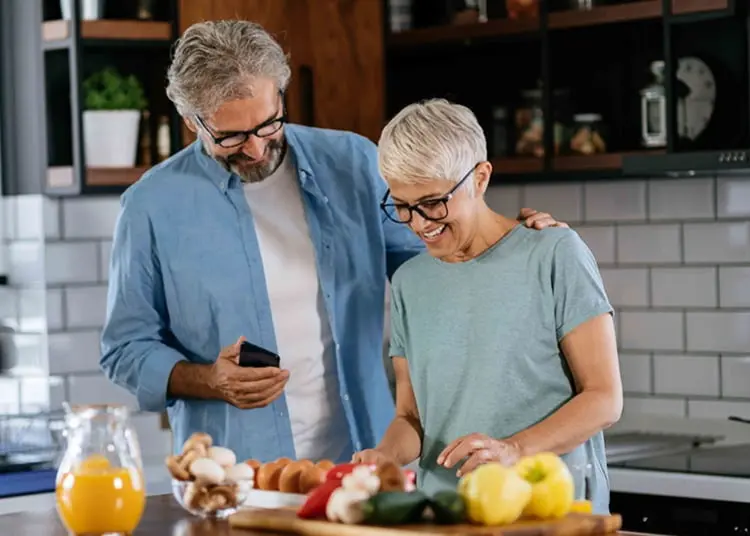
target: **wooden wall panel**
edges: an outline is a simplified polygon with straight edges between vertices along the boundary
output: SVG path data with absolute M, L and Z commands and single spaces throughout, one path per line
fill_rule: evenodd
M 384 120 L 385 108 L 384 90 L 383 8 L 380 0 L 180 0 L 180 32 L 197 21 L 238 18 L 256 21 L 275 36 L 290 57 L 292 77 L 287 96 L 287 102 L 290 121 L 328 128 L 354 131 L 377 141 Z M 194 138 L 189 132 L 187 142 Z

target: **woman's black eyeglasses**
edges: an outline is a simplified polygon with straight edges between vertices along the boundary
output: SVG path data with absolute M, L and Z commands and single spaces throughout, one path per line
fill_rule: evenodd
M 391 190 L 387 191 L 382 200 L 380 205 L 382 210 L 389 219 L 396 223 L 407 224 L 411 222 L 414 210 L 418 213 L 425 219 L 433 221 L 439 221 L 448 217 L 448 207 L 447 203 L 452 199 L 456 192 L 473 173 L 478 164 L 477 164 L 448 192 L 444 195 L 438 198 L 424 200 L 412 205 L 404 203 L 387 202 Z
M 261 138 L 269 137 L 279 131 L 287 119 L 284 108 L 283 95 L 281 95 L 282 99 L 281 105 L 282 109 L 282 115 L 272 118 L 262 123 L 251 130 L 234 132 L 223 136 L 215 136 L 211 129 L 207 127 L 203 119 L 197 115 L 194 116 L 197 122 L 211 138 L 215 144 L 223 148 L 232 148 L 240 146 L 246 143 L 250 136 L 255 136 Z

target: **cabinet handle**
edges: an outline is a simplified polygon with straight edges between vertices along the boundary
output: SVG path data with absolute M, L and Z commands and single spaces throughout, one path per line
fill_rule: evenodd
M 299 69 L 298 78 L 300 82 L 301 123 L 310 126 L 315 126 L 314 91 L 314 87 L 313 72 L 310 66 L 303 65 Z

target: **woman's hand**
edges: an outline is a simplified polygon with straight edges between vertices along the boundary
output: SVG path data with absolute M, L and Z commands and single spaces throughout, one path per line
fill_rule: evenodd
M 353 463 L 380 465 L 386 462 L 393 462 L 394 460 L 390 457 L 376 449 L 368 449 L 354 453 L 352 460 Z
M 475 433 L 456 439 L 445 448 L 438 457 L 437 462 L 444 467 L 451 468 L 458 464 L 463 458 L 469 458 L 458 470 L 456 476 L 460 477 L 470 472 L 480 465 L 489 462 L 499 462 L 505 465 L 513 465 L 521 456 L 520 449 L 516 443 L 508 440 L 498 440 L 483 434 Z

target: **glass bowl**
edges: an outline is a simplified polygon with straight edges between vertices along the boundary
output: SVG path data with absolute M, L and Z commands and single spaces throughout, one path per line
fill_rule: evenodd
M 198 481 L 183 481 L 172 479 L 172 489 L 174 498 L 186 511 L 198 517 L 206 519 L 223 519 L 235 513 L 246 500 L 251 487 L 251 483 L 243 483 L 232 485 L 206 485 Z

